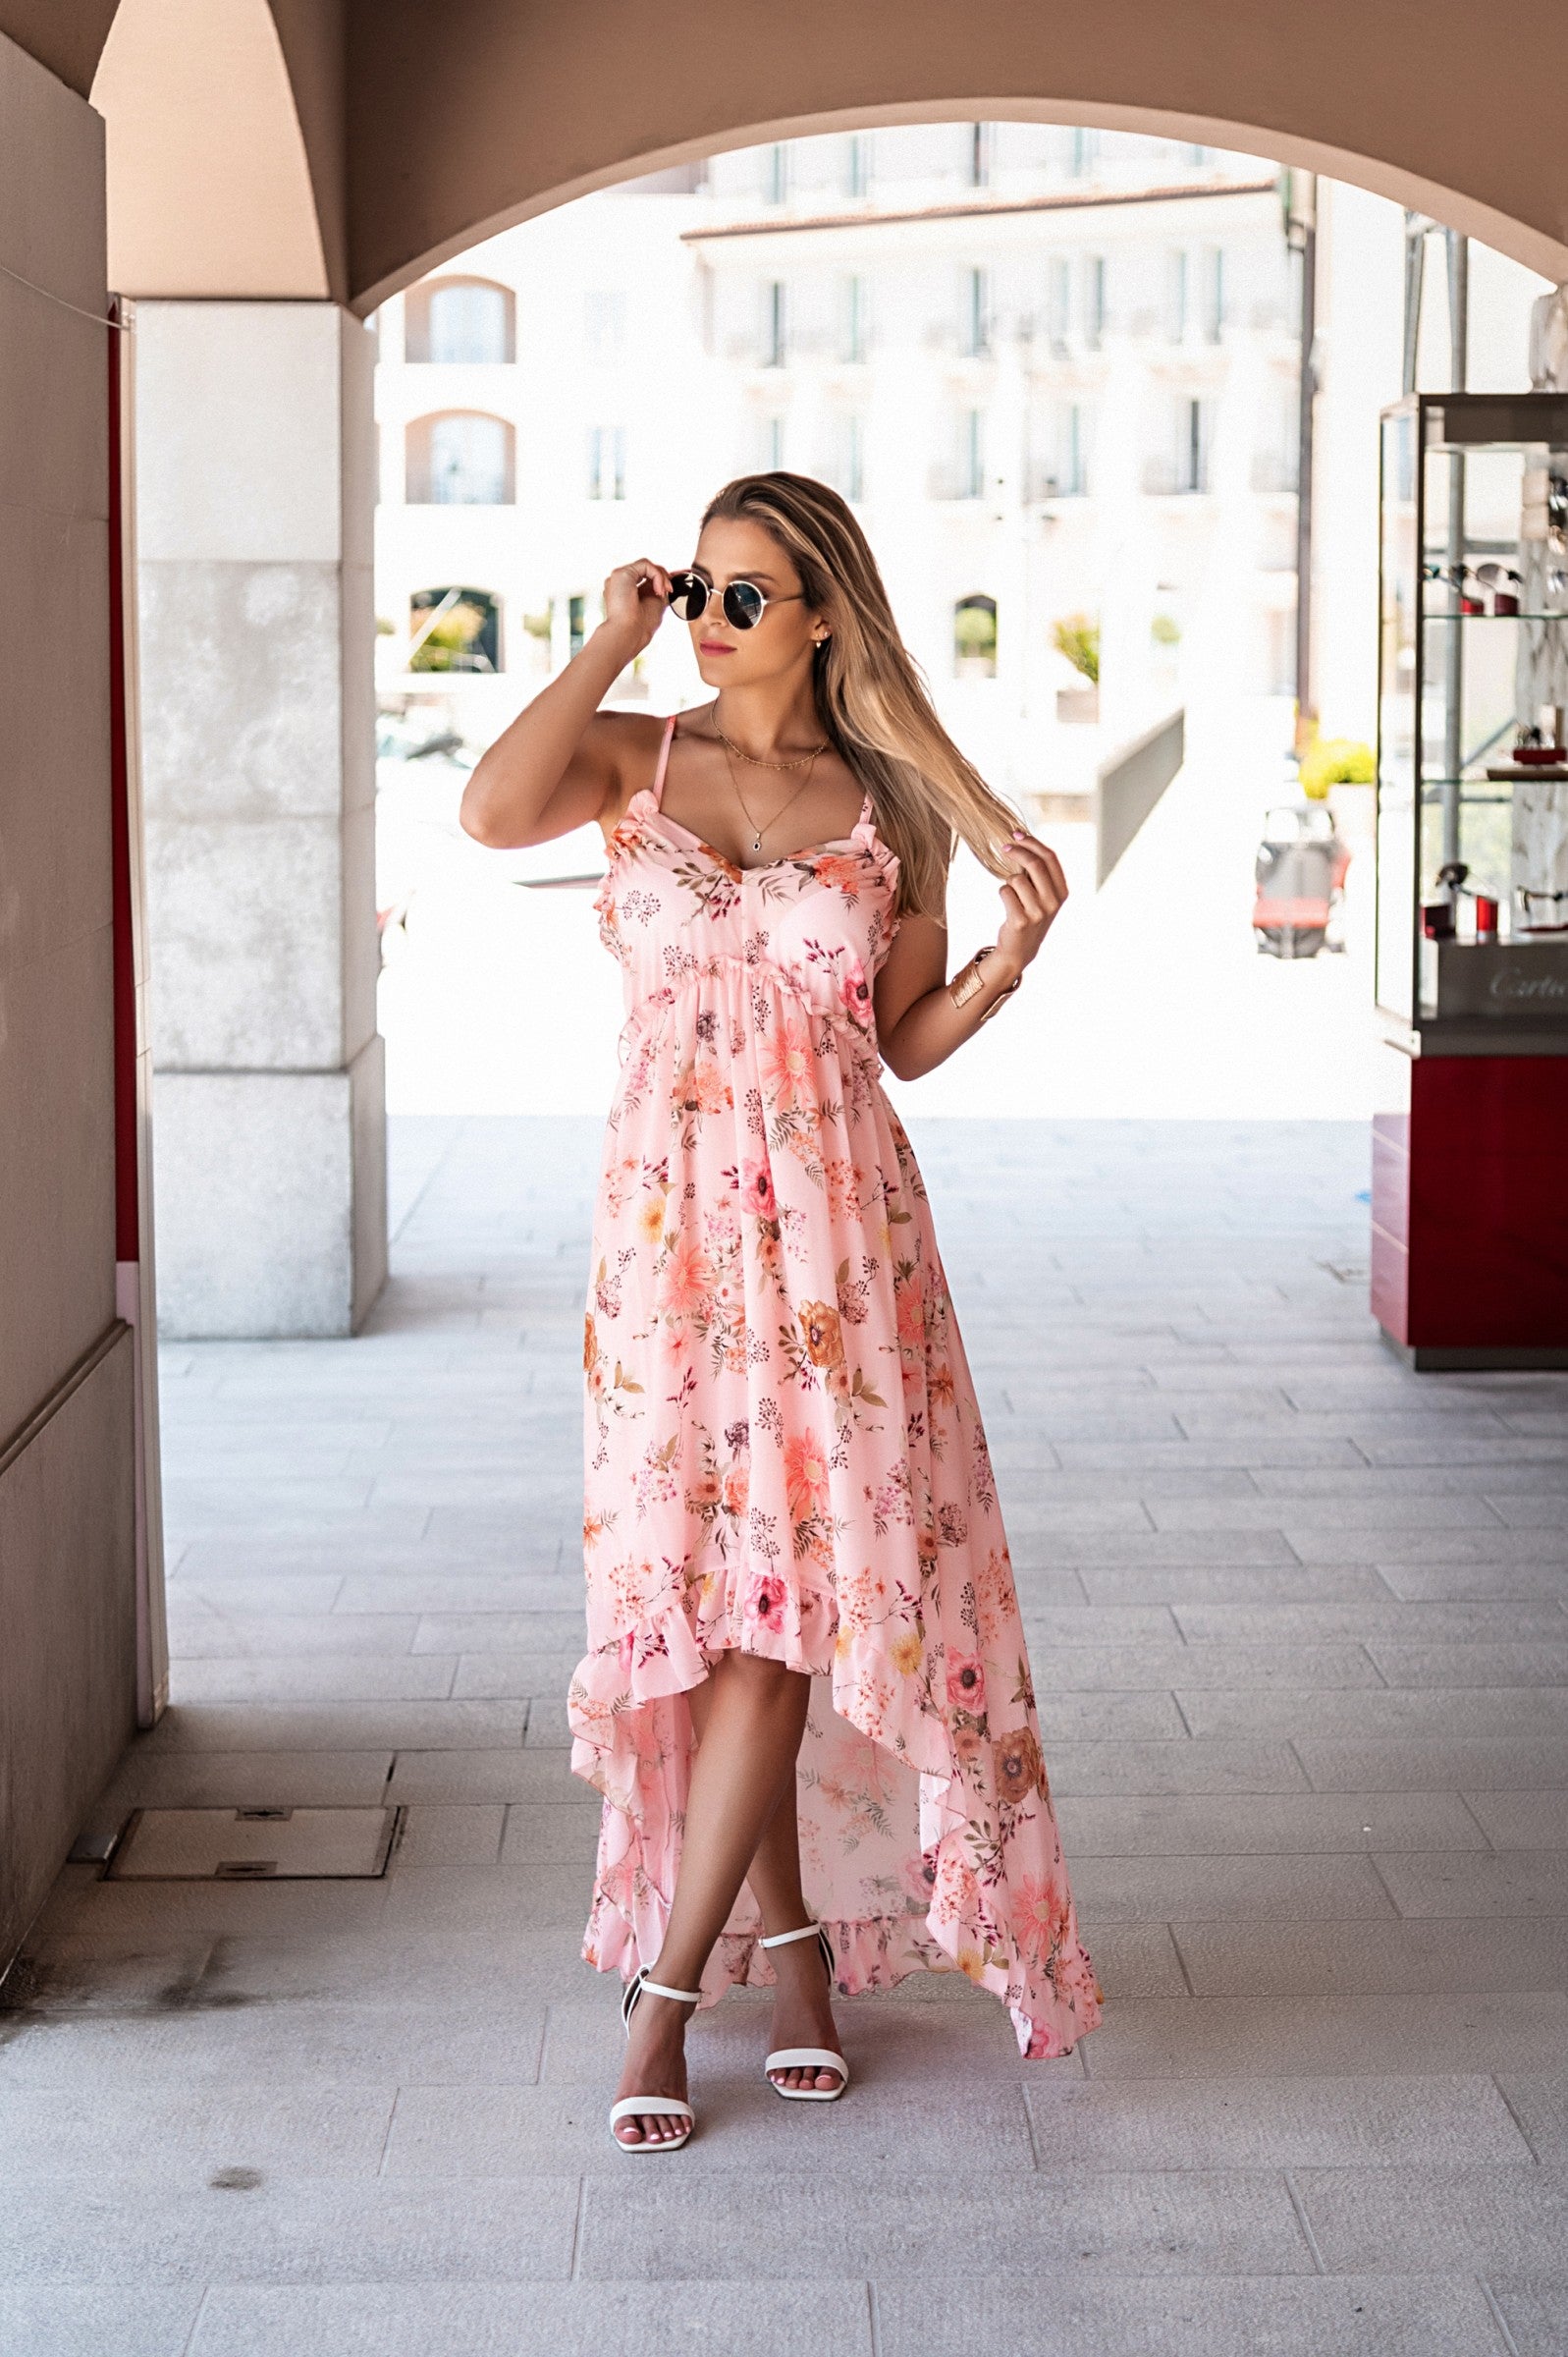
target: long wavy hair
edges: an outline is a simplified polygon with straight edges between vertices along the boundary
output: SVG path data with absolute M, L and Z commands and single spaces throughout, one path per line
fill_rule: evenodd
M 874 555 L 847 503 L 830 487 L 810 477 L 777 470 L 738 477 L 724 486 L 709 504 L 701 521 L 748 521 L 763 527 L 793 563 L 807 605 L 824 616 L 831 630 L 814 659 L 815 695 L 821 724 L 832 744 L 870 794 L 879 832 L 900 860 L 899 904 L 907 911 L 941 916 L 947 870 L 960 838 L 989 871 L 1000 877 L 1010 872 L 1003 854 L 1018 816 L 991 790 L 942 726 L 920 672 L 900 637 Z

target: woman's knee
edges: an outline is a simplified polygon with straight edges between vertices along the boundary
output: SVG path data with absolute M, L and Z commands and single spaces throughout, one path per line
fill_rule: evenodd
M 738 1651 L 726 1651 L 718 1669 L 735 1692 L 747 1694 L 761 1703 L 796 1702 L 809 1688 L 809 1678 L 806 1674 L 769 1657 Z

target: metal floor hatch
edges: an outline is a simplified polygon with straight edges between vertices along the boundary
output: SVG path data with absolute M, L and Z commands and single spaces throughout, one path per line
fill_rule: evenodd
M 245 1808 L 145 1808 L 133 1813 L 111 1860 L 106 1879 L 158 1879 L 253 1881 L 281 1879 L 368 1879 L 384 1875 L 404 1812 L 393 1807 L 257 1807 Z

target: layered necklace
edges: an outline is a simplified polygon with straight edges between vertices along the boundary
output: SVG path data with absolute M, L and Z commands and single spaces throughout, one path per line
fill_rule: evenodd
M 714 733 L 724 749 L 737 802 L 752 832 L 752 850 L 760 852 L 764 834 L 773 829 L 808 787 L 817 759 L 829 749 L 826 740 L 802 755 L 781 760 L 750 755 L 730 740 L 715 723 Z M 734 770 L 735 760 L 754 766 L 781 772 L 804 768 L 806 773 L 796 790 L 770 819 L 760 826 L 745 803 Z

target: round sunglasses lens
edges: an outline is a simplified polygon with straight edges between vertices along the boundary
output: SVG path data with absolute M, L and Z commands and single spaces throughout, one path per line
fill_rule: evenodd
M 761 620 L 766 601 L 762 593 L 754 584 L 744 581 L 732 581 L 725 590 L 723 603 L 725 612 L 732 627 L 738 630 L 753 629 Z
M 708 598 L 708 585 L 701 577 L 689 573 L 672 575 L 672 585 L 669 602 L 672 610 L 680 621 L 693 621 L 699 618 L 705 609 Z

